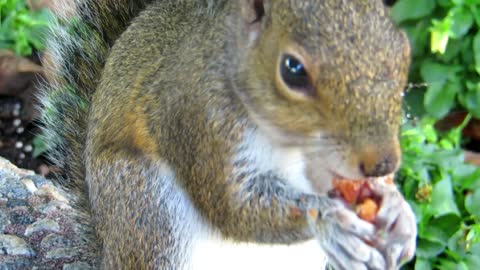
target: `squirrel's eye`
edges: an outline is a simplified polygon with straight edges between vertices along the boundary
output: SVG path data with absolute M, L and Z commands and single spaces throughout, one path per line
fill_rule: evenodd
M 291 55 L 284 55 L 281 63 L 280 70 L 283 81 L 285 82 L 287 86 L 293 88 L 297 90 L 307 90 L 307 88 L 310 88 L 310 82 L 309 77 L 305 68 L 303 64 L 296 58 Z

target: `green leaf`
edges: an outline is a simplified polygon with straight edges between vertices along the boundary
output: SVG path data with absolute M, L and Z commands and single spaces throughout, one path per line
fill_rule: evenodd
M 421 258 L 417 258 L 415 262 L 415 270 L 432 270 L 432 264 L 429 260 Z
M 437 0 L 437 4 L 442 7 L 446 8 L 450 8 L 452 5 L 452 0 Z
M 465 8 L 461 7 L 456 9 L 455 9 L 449 14 L 451 18 L 452 22 L 451 29 L 452 36 L 455 38 L 461 38 L 466 34 L 467 34 L 471 27 L 472 27 L 474 19 L 473 18 L 471 11 Z
M 460 54 L 462 50 L 462 46 L 464 41 L 464 39 L 450 39 L 447 46 L 446 51 L 442 54 L 437 56 L 440 61 L 445 63 L 446 62 L 455 62 L 457 58 Z
M 420 73 L 422 78 L 426 83 L 431 84 L 435 83 L 444 85 L 443 84 L 447 82 L 447 80 L 455 80 L 457 77 L 457 73 L 462 70 L 462 67 L 455 65 L 448 65 L 435 62 L 430 60 L 427 60 L 422 62 L 420 69 Z
M 459 210 L 455 202 L 453 191 L 452 182 L 450 176 L 444 176 L 442 180 L 434 184 L 432 194 L 431 204 L 430 205 L 435 217 L 439 217 L 444 215 L 451 214 L 460 215 Z
M 471 247 L 470 250 L 472 254 L 477 254 L 475 255 L 480 256 L 480 242 L 476 242 L 478 243 L 474 243 Z M 478 225 L 480 225 L 479 223 Z
M 442 258 L 442 259 L 439 260 L 439 264 L 437 268 L 440 270 L 459 270 L 461 269 L 457 269 L 457 263 L 452 261 L 448 260 Z
M 450 15 L 441 20 L 433 19 L 431 20 L 432 25 L 429 30 L 430 30 L 432 36 L 431 39 L 431 52 L 438 52 L 443 53 L 448 43 L 449 38 L 452 36 L 451 29 L 453 23 Z
M 449 236 L 440 228 L 426 225 L 428 226 L 420 233 L 419 231 L 419 236 L 423 239 L 433 242 L 440 243 L 446 246 L 448 244 Z
M 446 115 L 453 107 L 455 103 L 455 98 L 458 90 L 454 84 L 450 83 L 434 82 L 429 84 L 429 86 L 425 95 L 424 103 L 426 110 L 430 115 L 435 117 L 440 118 Z
M 469 7 L 471 11 L 475 21 L 478 27 L 480 24 L 480 12 L 478 12 L 478 6 L 477 8 L 478 3 L 473 4 L 472 2 L 470 5 L 469 3 Z M 477 0 L 472 0 L 477 2 L 479 1 Z
M 440 264 L 438 268 L 440 270 L 469 270 L 467 266 L 464 262 L 458 262 L 446 259 L 441 259 L 440 262 Z
M 445 241 L 445 243 L 447 243 L 449 238 L 456 233 L 461 226 L 462 219 L 458 216 L 451 214 L 449 214 L 429 221 L 426 230 L 430 228 L 436 228 L 436 230 L 441 230 L 442 234 L 438 236 L 442 237 L 435 240 L 441 242 Z
M 480 117 L 480 91 L 470 91 L 466 92 L 463 92 L 459 97 L 459 99 L 464 107 L 468 109 L 468 111 L 478 118 Z
M 448 244 L 448 249 L 452 251 L 463 257 L 466 254 L 464 236 L 465 232 L 465 228 L 461 228 L 449 239 Z
M 445 245 L 442 243 L 426 240 L 422 239 L 418 239 L 417 244 L 417 248 L 416 255 L 421 258 L 426 259 L 434 258 L 440 254 L 445 250 Z
M 475 56 L 473 48 L 472 48 L 474 36 L 472 35 L 467 35 L 469 36 L 465 36 L 462 40 L 463 41 L 461 45 L 461 53 L 460 62 L 466 67 L 473 70 L 475 73 Z
M 480 269 L 480 254 L 468 254 L 465 259 L 465 262 L 469 270 L 470 269 Z
M 421 18 L 431 14 L 435 7 L 435 0 L 424 0 L 420 1 L 416 0 L 398 0 L 392 8 L 392 18 L 396 23 L 400 23 L 407 20 Z
M 480 187 L 480 168 L 469 164 L 458 164 L 452 174 L 453 176 L 454 186 L 461 189 L 474 190 Z
M 475 68 L 477 73 L 480 74 L 480 31 L 479 33 L 478 31 L 473 40 L 473 50 L 475 62 Z
M 426 141 L 430 143 L 434 143 L 437 142 L 438 138 L 438 136 L 433 124 L 428 124 L 423 126 L 423 131 L 426 138 Z
M 468 212 L 473 215 L 480 219 L 480 190 L 476 190 L 466 196 L 465 202 L 465 206 Z
M 428 113 L 436 118 L 440 118 L 444 116 L 452 109 L 455 104 L 455 96 L 461 88 L 461 84 L 456 79 L 456 74 L 463 69 L 462 68 L 454 65 L 450 66 L 427 60 L 422 63 L 420 70 L 423 79 L 429 85 L 425 94 L 424 101 L 425 108 Z
M 432 53 L 437 53 L 444 54 L 448 45 L 449 41 L 449 32 L 445 31 L 432 30 L 431 35 L 431 39 L 430 43 Z

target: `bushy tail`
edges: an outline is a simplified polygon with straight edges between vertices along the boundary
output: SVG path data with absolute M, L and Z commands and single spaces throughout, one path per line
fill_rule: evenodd
M 96 88 L 107 56 L 114 42 L 128 26 L 132 19 L 153 0 L 55 0 L 53 9 L 60 20 L 52 27 L 52 33 L 47 42 L 47 48 L 44 63 L 46 69 L 48 83 L 41 98 L 42 110 L 43 139 L 48 144 L 50 160 L 61 168 L 62 173 L 65 177 L 62 183 L 68 186 L 70 192 L 76 192 L 81 203 L 86 203 L 84 176 L 84 168 L 82 160 L 90 99 Z
M 105 61 L 114 42 L 128 26 L 132 19 L 153 0 L 53 0 L 54 10 L 59 19 L 52 28 L 51 34 L 47 41 L 47 48 L 43 63 L 46 71 L 47 83 L 42 92 L 40 109 L 42 115 L 41 124 L 43 141 L 47 143 L 49 149 L 48 154 L 52 162 L 60 168 L 59 181 L 67 190 L 66 194 L 70 200 L 70 205 L 74 207 L 70 214 L 76 219 L 77 233 L 81 236 L 76 245 L 80 255 L 87 259 L 98 263 L 101 256 L 101 243 L 95 235 L 88 200 L 85 178 L 85 171 L 83 163 L 83 152 L 85 147 L 87 122 L 91 96 L 97 87 Z

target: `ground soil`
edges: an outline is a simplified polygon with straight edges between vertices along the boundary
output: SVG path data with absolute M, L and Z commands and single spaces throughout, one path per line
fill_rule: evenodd
M 34 140 L 40 131 L 37 124 L 38 120 L 38 113 L 36 107 L 38 105 L 37 98 L 39 89 L 44 81 L 43 70 L 40 64 L 40 55 L 36 54 L 28 58 L 16 56 L 11 52 L 4 50 L 0 50 L 0 156 L 4 157 L 11 161 L 19 167 L 29 169 L 46 176 L 53 169 L 48 164 L 47 159 L 42 155 L 34 156 L 35 148 Z

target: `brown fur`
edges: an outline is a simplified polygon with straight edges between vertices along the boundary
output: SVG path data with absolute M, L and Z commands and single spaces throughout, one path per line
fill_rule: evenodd
M 298 147 L 308 152 L 319 131 L 337 147 L 343 163 L 364 176 L 376 176 L 392 173 L 398 166 L 400 153 L 397 135 L 400 122 L 401 94 L 406 80 L 409 61 L 408 41 L 390 22 L 381 1 L 326 0 L 322 1 L 217 1 L 214 5 L 200 1 L 158 1 L 148 7 L 128 25 L 148 1 L 87 1 L 91 11 L 93 37 L 106 39 L 78 49 L 88 57 L 73 56 L 63 61 L 71 61 L 70 70 L 75 70 L 70 85 L 88 101 L 90 107 L 75 117 L 64 120 L 72 131 L 80 121 L 80 134 L 76 137 L 67 132 L 64 137 L 73 137 L 64 147 L 73 153 L 78 171 L 70 177 L 82 183 L 86 180 L 89 206 L 92 210 L 96 230 L 103 244 L 103 269 L 181 269 L 189 262 L 186 248 L 190 243 L 187 225 L 175 223 L 176 217 L 194 220 L 173 202 L 184 191 L 197 210 L 199 216 L 221 232 L 223 237 L 239 241 L 288 244 L 310 239 L 320 233 L 314 224 L 320 224 L 333 203 L 326 197 L 300 192 L 273 171 L 265 172 L 242 155 L 250 131 L 265 133 L 273 145 L 280 147 Z M 314 87 L 314 95 L 306 96 L 288 89 L 278 75 L 279 55 L 287 51 L 303 60 Z M 255 18 L 261 10 L 256 9 L 258 2 L 265 5 L 265 17 Z M 174 171 L 174 183 L 168 176 Z

